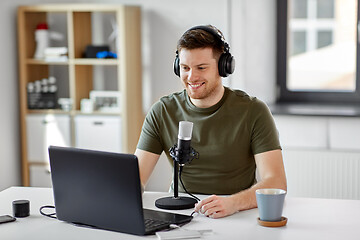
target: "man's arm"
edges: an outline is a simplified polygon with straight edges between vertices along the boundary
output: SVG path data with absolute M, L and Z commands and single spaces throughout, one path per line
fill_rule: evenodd
M 135 154 L 136 155 L 138 159 L 139 165 L 140 178 L 143 189 L 144 188 L 150 177 L 160 156 L 161 155 L 156 154 L 146 151 L 140 149 L 136 149 Z
M 195 211 L 202 213 L 211 218 L 221 218 L 232 214 L 238 211 L 245 210 L 257 207 L 255 191 L 261 188 L 278 188 L 287 190 L 287 185 L 281 150 L 274 150 L 254 155 L 261 180 L 250 188 L 227 197 L 224 197 L 213 195 L 199 202 L 195 207 Z

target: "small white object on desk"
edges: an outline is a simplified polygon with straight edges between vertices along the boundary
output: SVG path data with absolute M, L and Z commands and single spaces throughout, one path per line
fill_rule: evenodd
M 211 229 L 199 230 L 191 230 L 184 228 L 180 228 L 182 227 L 172 224 L 169 226 L 172 228 L 176 228 L 176 230 L 168 231 L 156 232 L 156 234 L 159 240 L 163 240 L 180 239 L 188 239 L 201 238 L 201 236 L 205 233 L 212 233 L 212 231 Z
M 159 240 L 163 240 L 180 239 L 188 239 L 201 238 L 202 234 L 198 231 L 194 230 L 171 230 L 173 231 L 157 232 L 156 233 L 156 234 Z

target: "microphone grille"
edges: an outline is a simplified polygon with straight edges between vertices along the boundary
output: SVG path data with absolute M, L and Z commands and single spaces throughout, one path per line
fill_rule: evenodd
M 188 121 L 180 121 L 179 124 L 179 129 L 178 138 L 184 140 L 191 140 L 193 127 L 193 123 Z

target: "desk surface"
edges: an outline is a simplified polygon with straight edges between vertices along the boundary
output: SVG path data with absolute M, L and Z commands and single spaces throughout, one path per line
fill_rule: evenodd
M 286 197 L 283 214 L 288 218 L 288 222 L 287 226 L 279 228 L 270 228 L 259 226 L 256 220 L 258 216 L 258 210 L 254 209 L 240 212 L 228 217 L 220 219 L 211 219 L 199 214 L 188 224 L 183 227 L 185 229 L 193 229 L 197 230 L 206 229 L 212 229 L 213 233 L 204 235 L 201 239 L 268 239 L 266 240 L 295 239 L 359 239 L 360 233 L 360 200 L 348 200 L 297 198 Z M 0 215 L 8 214 L 12 216 L 12 201 L 19 199 L 26 199 L 30 200 L 30 216 L 25 218 L 18 218 L 16 222 L 0 224 L 0 238 L 8 240 L 15 239 L 19 239 L 23 240 L 30 239 L 50 239 L 54 240 L 59 239 L 139 239 L 143 238 L 152 239 L 157 239 L 155 235 L 142 237 L 109 231 L 79 227 L 60 221 L 42 216 L 39 212 L 40 205 L 53 205 L 52 189 L 48 188 L 38 188 L 12 187 L 0 192 Z M 157 198 L 170 195 L 167 193 L 149 192 L 145 192 L 143 196 L 144 207 L 154 209 L 156 209 L 154 202 Z M 190 214 L 192 210 L 182 210 L 177 212 L 186 214 Z

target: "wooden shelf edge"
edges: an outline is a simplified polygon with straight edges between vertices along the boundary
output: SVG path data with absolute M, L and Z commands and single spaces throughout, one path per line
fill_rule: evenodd
M 25 60 L 27 64 L 36 65 L 67 65 L 71 64 L 78 65 L 118 65 L 119 61 L 118 59 L 107 59 L 87 58 L 83 58 L 69 59 L 66 61 L 48 61 L 30 58 L 30 59 Z
M 106 59 L 88 58 L 78 58 L 74 59 L 70 59 L 70 63 L 77 65 L 116 65 L 120 62 L 119 61 L 118 59 Z
M 103 12 L 115 12 L 120 8 L 124 7 L 124 5 L 118 4 L 110 4 L 112 3 L 107 4 L 85 3 L 75 3 L 71 4 L 67 3 L 56 3 L 50 4 L 52 3 L 48 4 L 28 5 L 19 6 L 19 9 L 20 8 L 24 11 L 33 12 L 31 11 L 40 12 L 42 11 L 47 12 L 66 12 L 70 11 L 77 12 L 82 12 L 86 11 L 87 12 L 91 11 L 96 12 L 102 11 Z
M 38 65 L 67 65 L 69 64 L 69 60 L 65 61 L 48 61 L 36 59 L 27 59 L 26 62 L 27 64 Z
M 122 115 L 121 112 L 111 113 L 113 112 L 106 112 L 94 111 L 90 113 L 86 113 L 76 110 L 78 111 L 74 111 L 74 115 L 78 115 L 91 116 L 97 116 L 101 115 L 102 116 L 120 116 Z
M 30 168 L 30 166 L 45 166 L 47 166 L 45 167 L 49 166 L 49 162 L 39 161 L 40 162 L 34 161 L 29 161 L 28 163 Z
M 32 109 L 27 111 L 27 114 L 58 114 L 75 115 L 96 116 L 100 116 L 98 115 L 105 116 L 120 116 L 123 114 L 120 112 L 108 112 L 94 111 L 90 113 L 81 112 L 80 110 L 62 111 L 64 110 L 58 109 Z
M 28 109 L 27 112 L 27 114 L 71 114 L 71 112 L 69 111 L 64 111 L 60 109 Z

